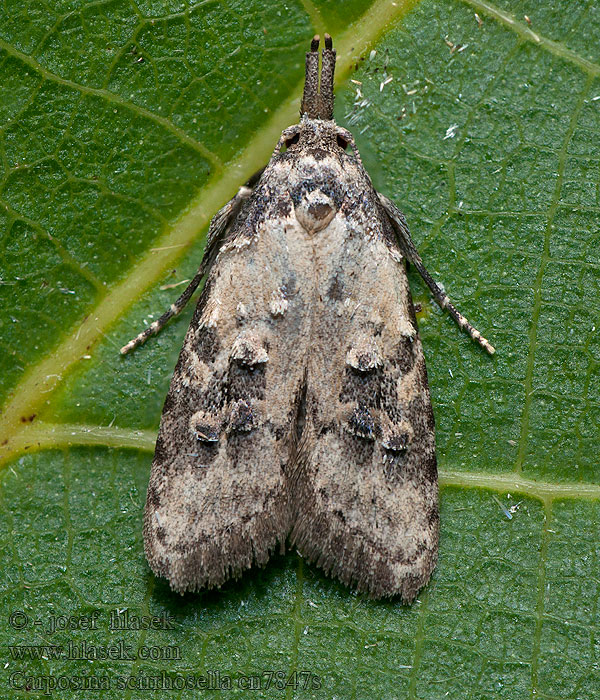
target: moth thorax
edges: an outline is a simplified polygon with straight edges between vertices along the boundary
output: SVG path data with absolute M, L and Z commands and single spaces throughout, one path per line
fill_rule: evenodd
M 295 215 L 299 223 L 309 234 L 313 234 L 325 228 L 333 218 L 336 212 L 336 207 L 331 198 L 320 190 L 313 190 L 312 192 L 306 193 L 295 207 Z

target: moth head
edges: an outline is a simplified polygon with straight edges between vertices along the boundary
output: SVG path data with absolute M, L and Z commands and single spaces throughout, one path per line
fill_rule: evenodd
M 361 161 L 352 135 L 346 130 L 338 126 L 333 119 L 333 106 L 334 100 L 333 85 L 336 55 L 330 35 L 325 34 L 320 71 L 319 70 L 319 50 L 320 38 L 317 34 L 312 40 L 310 50 L 306 55 L 306 69 L 304 90 L 300 112 L 301 118 L 300 123 L 284 130 L 274 153 L 283 151 L 298 152 L 302 151 L 318 160 L 325 154 L 341 155 L 345 150 L 351 150 L 356 160 Z
M 304 115 L 299 124 L 291 126 L 283 131 L 279 142 L 276 151 L 294 151 L 320 149 L 339 154 L 349 149 L 355 152 L 356 148 L 352 134 L 344 128 L 338 126 L 333 120 L 329 121 L 317 119 L 312 119 Z

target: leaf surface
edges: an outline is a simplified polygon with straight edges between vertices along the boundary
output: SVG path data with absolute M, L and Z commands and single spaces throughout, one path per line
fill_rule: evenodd
M 594 3 L 426 0 L 416 2 L 167 2 L 104 0 L 95 2 L 9 3 L 0 21 L 0 459 L 3 465 L 0 520 L 5 695 L 78 698 L 100 692 L 106 698 L 229 697 L 251 691 L 255 698 L 572 698 L 592 698 L 598 689 L 600 486 L 598 455 L 600 428 L 600 225 L 600 13 Z M 498 350 L 489 359 L 436 307 L 419 279 L 410 272 L 427 360 L 436 420 L 442 503 L 441 559 L 430 584 L 410 607 L 358 597 L 290 552 L 215 592 L 179 597 L 152 576 L 144 560 L 141 536 L 142 508 L 161 407 L 192 309 L 129 357 L 119 357 L 118 348 L 169 305 L 199 265 L 207 222 L 245 179 L 266 162 L 281 129 L 296 120 L 302 84 L 304 51 L 314 31 L 332 33 L 338 50 L 336 119 L 352 130 L 376 186 L 404 209 L 423 259 L 459 307 Z M 135 615 L 167 615 L 161 629 L 135 629 Z M 131 615 L 129 629 L 110 628 L 110 615 L 118 610 Z M 52 645 L 25 652 L 13 645 Z

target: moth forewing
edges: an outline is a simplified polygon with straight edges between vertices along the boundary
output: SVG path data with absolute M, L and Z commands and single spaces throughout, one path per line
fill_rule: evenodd
M 183 591 L 216 586 L 255 563 L 264 563 L 279 541 L 283 543 L 289 529 L 289 502 L 283 466 L 287 462 L 290 418 L 294 413 L 303 376 L 302 357 L 306 350 L 302 342 L 272 328 L 269 301 L 273 287 L 263 271 L 268 268 L 284 277 L 290 276 L 289 257 L 282 248 L 283 240 L 265 226 L 252 245 L 222 248 L 213 266 L 183 346 L 164 407 L 148 491 L 144 529 L 147 557 L 154 571 L 168 578 L 174 590 Z M 298 310 L 291 310 L 289 315 L 304 338 L 306 321 Z M 234 229 L 238 244 L 242 242 L 244 231 L 239 227 Z
M 318 307 L 314 315 L 313 344 L 308 360 L 305 435 L 290 491 L 294 507 L 292 539 L 301 553 L 344 582 L 377 597 L 399 595 L 410 601 L 429 577 L 437 558 L 439 518 L 433 418 L 423 354 L 404 268 L 390 249 L 393 240 L 390 222 L 372 204 L 362 204 L 335 219 L 335 224 L 319 235 L 331 237 L 335 245 L 319 247 L 316 256 L 320 271 Z M 339 183 L 352 196 L 369 185 L 356 174 L 352 180 Z M 370 231 L 368 235 L 356 235 L 356 231 Z
M 437 560 L 439 517 L 433 418 L 424 359 L 402 255 L 415 264 L 437 300 L 472 337 L 491 353 L 494 349 L 457 311 L 426 270 L 411 239 L 403 216 L 391 201 L 374 190 L 351 135 L 333 121 L 333 77 L 336 53 L 327 34 L 319 77 L 318 36 L 313 39 L 306 61 L 306 77 L 300 124 L 285 129 L 268 165 L 212 219 L 207 251 L 196 277 L 174 305 L 153 326 L 122 348 L 124 353 L 139 345 L 181 310 L 208 269 L 208 276 L 176 366 L 162 414 L 146 502 L 144 528 L 145 551 L 151 568 L 181 593 L 219 585 L 256 563 L 261 564 L 288 538 L 304 556 L 344 582 L 376 598 L 397 595 L 410 602 L 428 580 Z

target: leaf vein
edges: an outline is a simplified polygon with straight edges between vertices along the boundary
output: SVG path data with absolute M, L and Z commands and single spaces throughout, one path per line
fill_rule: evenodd
M 71 80 L 58 76 L 44 67 L 31 57 L 15 48 L 10 44 L 0 38 L 0 48 L 13 57 L 21 61 L 48 81 L 56 83 L 75 90 L 80 93 L 102 98 L 109 102 L 120 106 L 159 125 L 171 133 L 183 143 L 197 152 L 212 164 L 215 169 L 220 171 L 223 166 L 222 161 L 211 151 L 202 144 L 191 137 L 184 131 L 165 118 L 157 115 L 143 107 L 131 102 L 104 88 L 95 88 L 79 84 Z
M 541 47 L 578 67 L 593 77 L 600 76 L 600 65 L 582 57 L 559 42 L 550 39 L 532 30 L 529 26 L 518 20 L 510 13 L 500 9 L 491 3 L 480 0 L 461 0 L 466 4 L 478 11 L 491 17 L 510 29 L 524 39 Z

